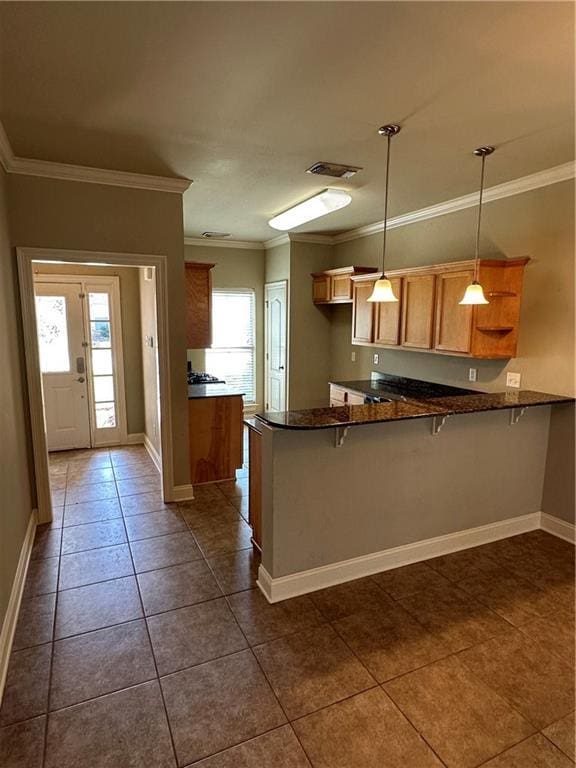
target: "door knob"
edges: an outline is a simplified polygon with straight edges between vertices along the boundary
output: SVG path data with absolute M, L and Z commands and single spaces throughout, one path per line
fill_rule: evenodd
M 284 370 L 284 366 L 279 366 L 279 370 Z
M 84 383 L 85 380 L 84 377 L 78 377 L 76 381 L 80 383 Z

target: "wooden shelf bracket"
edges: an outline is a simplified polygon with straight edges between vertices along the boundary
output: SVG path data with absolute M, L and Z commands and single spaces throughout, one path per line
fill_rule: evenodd
M 337 427 L 335 435 L 335 447 L 338 448 L 342 447 L 349 429 L 349 427 Z
M 442 429 L 446 421 L 450 416 L 450 414 L 443 414 L 445 415 L 434 416 L 432 422 L 432 435 L 438 435 Z
M 512 408 L 510 412 L 510 426 L 516 425 L 526 410 L 525 406 L 519 408 Z

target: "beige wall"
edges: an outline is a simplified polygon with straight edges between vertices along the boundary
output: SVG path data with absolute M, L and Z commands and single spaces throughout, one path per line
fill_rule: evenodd
M 468 367 L 478 367 L 478 389 L 499 390 L 505 388 L 506 370 L 522 373 L 522 388 L 571 395 L 576 394 L 574 376 L 574 183 L 569 181 L 487 204 L 483 224 L 482 255 L 508 257 L 531 256 L 531 261 L 526 268 L 518 350 L 517 357 L 509 361 L 485 361 L 413 352 L 352 347 L 350 343 L 351 308 L 335 308 L 332 344 L 332 378 L 364 378 L 375 370 L 458 385 L 468 385 Z M 469 258 L 473 254 L 476 210 L 470 209 L 420 223 L 390 230 L 388 268 L 423 265 Z M 379 263 L 382 236 L 377 235 L 335 246 L 336 265 L 354 264 L 371 265 Z M 380 363 L 375 367 L 371 361 L 374 350 L 379 353 Z M 357 350 L 357 363 L 350 363 L 351 350 Z
M 157 453 L 161 454 L 159 419 L 159 398 L 158 375 L 156 288 L 155 279 L 145 280 L 146 269 L 140 267 L 139 271 L 140 305 L 140 322 L 142 338 L 141 353 L 141 364 L 143 372 L 144 388 L 144 426 L 143 430 Z M 146 343 L 147 338 L 150 343 Z
M 290 268 L 291 246 L 290 242 L 285 244 L 280 245 L 267 249 L 265 253 L 265 282 L 268 283 L 290 279 Z
M 75 265 L 37 263 L 33 266 L 35 274 L 90 275 L 113 276 L 119 277 L 123 352 L 127 423 L 127 434 L 144 433 L 144 399 L 142 369 L 142 351 L 140 317 L 140 293 L 138 269 L 127 267 L 94 267 Z
M 193 261 L 215 264 L 212 273 L 212 285 L 214 289 L 246 288 L 255 290 L 256 312 L 256 401 L 259 407 L 263 407 L 264 345 L 264 302 L 265 250 L 189 245 L 185 245 L 185 261 Z M 195 370 L 205 371 L 206 367 L 204 350 L 188 350 L 188 357 Z
M 174 467 L 174 481 L 176 485 L 189 485 L 189 464 L 186 371 L 184 263 L 182 200 L 180 195 L 91 184 L 14 175 L 9 177 L 9 209 L 12 245 L 166 255 L 168 264 L 167 273 L 170 371 Z
M 10 247 L 8 223 L 6 175 L 0 166 L 0 398 L 0 432 L 2 443 L 0 467 L 0 629 L 4 619 L 22 546 L 34 503 L 33 475 L 27 411 L 27 396 L 22 347 L 22 332 L 20 315 L 18 281 L 15 257 Z

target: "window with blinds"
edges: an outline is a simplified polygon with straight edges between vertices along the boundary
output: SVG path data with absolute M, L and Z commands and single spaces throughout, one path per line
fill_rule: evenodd
M 212 294 L 212 347 L 206 351 L 206 370 L 245 394 L 244 403 L 254 403 L 256 398 L 255 387 L 256 365 L 255 336 L 255 292 L 249 289 L 215 289 Z

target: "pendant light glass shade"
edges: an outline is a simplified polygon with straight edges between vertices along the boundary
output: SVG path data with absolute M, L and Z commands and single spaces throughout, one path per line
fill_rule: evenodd
M 373 292 L 367 300 L 369 302 L 398 302 L 398 298 L 394 294 L 390 280 L 384 277 L 380 278 L 382 279 L 377 280 L 374 286 Z
M 465 291 L 464 297 L 462 299 L 459 303 L 461 305 L 481 305 L 489 303 L 487 299 L 485 298 L 482 286 L 477 282 L 475 281 L 468 285 Z
M 474 150 L 474 155 L 482 158 L 481 174 L 478 211 L 474 268 L 474 275 L 472 283 L 467 286 L 463 297 L 459 304 L 462 305 L 484 305 L 489 303 L 485 297 L 483 289 L 481 285 L 478 281 L 481 220 L 483 198 L 485 167 L 485 163 L 486 157 L 494 152 L 494 147 L 490 146 L 485 146 Z
M 382 259 L 382 272 L 381 276 L 375 283 L 373 291 L 367 301 L 374 303 L 398 302 L 398 298 L 394 294 L 390 280 L 386 277 L 385 270 L 386 243 L 387 235 L 388 190 L 389 186 L 390 148 L 391 138 L 400 132 L 400 126 L 394 124 L 390 124 L 381 127 L 378 134 L 387 138 L 387 147 L 385 189 L 383 232 Z

